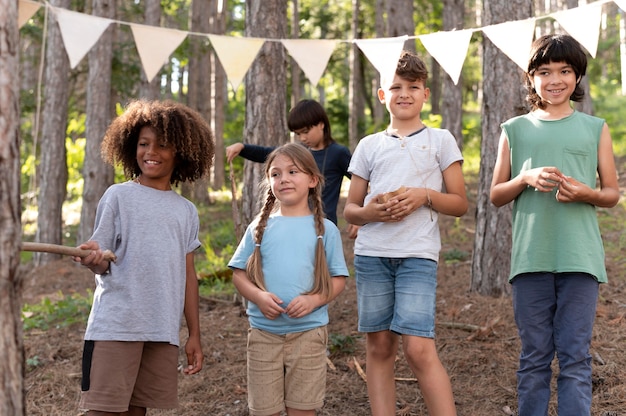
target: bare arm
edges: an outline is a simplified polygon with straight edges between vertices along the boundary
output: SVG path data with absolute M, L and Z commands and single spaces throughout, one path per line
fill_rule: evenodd
M 197 373 L 202 369 L 203 359 L 203 354 L 201 348 L 199 311 L 199 294 L 197 274 L 195 270 L 193 253 L 186 254 L 186 281 L 185 292 L 184 313 L 189 334 L 185 349 L 187 357 L 188 365 L 184 370 L 185 374 L 193 374 Z
M 491 202 L 498 207 L 502 206 L 512 201 L 525 189 L 530 186 L 541 192 L 550 192 L 557 187 L 563 178 L 562 174 L 557 167 L 550 166 L 537 168 L 525 171 L 511 179 L 510 150 L 507 136 L 503 130 L 500 139 L 498 149 L 498 153 L 494 169 L 490 193 Z

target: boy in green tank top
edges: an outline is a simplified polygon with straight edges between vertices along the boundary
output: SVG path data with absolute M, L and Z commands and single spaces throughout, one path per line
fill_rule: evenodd
M 498 207 L 513 201 L 512 255 L 510 276 L 514 314 L 521 342 L 521 349 L 517 379 L 519 416 L 547 416 L 550 397 L 551 363 L 556 353 L 559 365 L 558 385 L 558 415 L 590 415 L 592 393 L 590 348 L 599 284 L 607 281 L 604 259 L 604 251 L 595 211 L 596 207 L 614 207 L 620 198 L 610 133 L 605 120 L 573 110 L 569 101 L 581 101 L 585 92 L 579 82 L 586 72 L 587 58 L 580 44 L 569 35 L 546 35 L 534 41 L 525 80 L 531 111 L 525 115 L 513 118 L 502 124 L 502 132 L 491 188 L 490 200 Z M 596 188 L 596 173 L 601 187 Z

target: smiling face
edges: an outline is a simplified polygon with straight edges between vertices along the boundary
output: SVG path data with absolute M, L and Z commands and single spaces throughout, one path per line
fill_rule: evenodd
M 430 91 L 424 84 L 423 80 L 410 81 L 401 77 L 396 74 L 392 80 L 378 90 L 378 97 L 381 103 L 384 103 L 392 118 L 392 123 L 404 123 L 411 124 L 417 121 L 421 123 L 420 116 L 423 106 L 429 97 Z
M 546 106 L 552 107 L 551 110 L 562 108 L 569 107 L 570 98 L 576 87 L 578 81 L 572 66 L 565 62 L 550 62 L 539 66 L 531 76 L 531 84 Z
M 306 173 L 297 166 L 292 159 L 284 155 L 277 155 L 270 164 L 268 171 L 268 178 L 271 190 L 274 196 L 280 201 L 281 211 L 282 215 L 309 215 L 310 211 L 308 203 L 309 190 L 316 187 L 318 182 L 317 178 Z
M 149 126 L 144 126 L 140 131 L 137 146 L 136 159 L 141 172 L 140 184 L 160 189 L 169 189 L 170 179 L 174 170 L 176 153 L 173 146 L 164 142 L 158 138 L 155 130 Z

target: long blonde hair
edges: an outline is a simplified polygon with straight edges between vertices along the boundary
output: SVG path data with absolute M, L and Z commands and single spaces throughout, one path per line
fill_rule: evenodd
M 323 238 L 325 232 L 323 207 L 321 195 L 324 179 L 310 151 L 300 144 L 288 143 L 274 150 L 268 157 L 265 163 L 265 179 L 264 184 L 267 189 L 265 202 L 258 216 L 258 222 L 254 234 L 255 247 L 252 254 L 248 260 L 246 267 L 248 278 L 257 286 L 263 290 L 267 290 L 265 285 L 262 267 L 262 259 L 260 247 L 270 214 L 278 208 L 279 202 L 274 195 L 268 185 L 270 167 L 275 158 L 280 155 L 287 157 L 303 172 L 318 179 L 316 187 L 310 188 L 308 198 L 309 206 L 314 215 L 314 221 L 317 240 L 315 253 L 314 274 L 314 283 L 312 289 L 303 294 L 319 294 L 325 299 L 329 299 L 332 295 L 332 289 L 331 278 L 326 259 Z

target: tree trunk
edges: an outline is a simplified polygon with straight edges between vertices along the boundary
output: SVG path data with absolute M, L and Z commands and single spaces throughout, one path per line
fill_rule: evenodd
M 21 416 L 25 414 L 24 377 L 24 354 L 22 338 L 22 323 L 20 317 L 21 302 L 18 269 L 20 258 L 19 244 L 21 240 L 20 205 L 19 106 L 19 65 L 18 2 L 14 0 L 0 0 L 0 85 L 0 214 L 0 280 L 0 339 L 2 343 L 0 350 L 0 416 Z
M 353 151 L 361 138 L 362 133 L 359 127 L 359 122 L 363 113 L 363 99 L 362 95 L 363 73 L 358 45 L 354 44 L 350 46 L 350 54 L 349 58 L 350 62 L 349 87 L 349 122 L 348 132 L 349 148 Z M 352 0 L 353 17 L 352 22 L 352 32 L 353 38 L 357 38 L 359 31 L 358 19 L 359 15 L 359 0 Z
M 301 69 L 297 63 L 293 58 L 290 58 L 291 78 L 291 107 L 293 107 L 300 101 L 302 96 L 300 83 L 301 77 Z M 300 34 L 299 31 L 300 20 L 299 13 L 298 0 L 292 0 L 293 9 L 292 14 L 292 32 L 291 37 L 294 39 L 298 39 Z
M 89 53 L 89 68 L 87 88 L 86 123 L 86 143 L 83 170 L 84 183 L 83 188 L 83 200 L 81 210 L 81 220 L 79 226 L 77 244 L 86 241 L 92 236 L 97 205 L 104 192 L 113 182 L 114 174 L 113 168 L 102 160 L 100 146 L 106 130 L 114 114 L 114 107 L 111 102 L 111 81 L 113 49 L 112 45 L 113 39 L 114 25 L 110 25 Z M 93 15 L 113 19 L 116 13 L 116 0 L 93 0 Z
M 210 123 L 212 115 L 211 102 L 211 62 L 208 41 L 205 37 L 193 36 L 189 38 L 190 53 L 189 59 L 187 104 L 197 111 Z M 191 14 L 191 31 L 195 33 L 210 33 L 210 21 L 213 17 L 212 12 L 212 0 L 193 0 Z M 210 177 L 203 177 L 189 185 L 191 192 L 191 199 L 197 203 L 206 205 L 210 203 L 208 191 Z
M 511 204 L 497 209 L 488 199 L 501 129 L 500 124 L 511 117 L 525 113 L 527 109 L 525 105 L 525 92 L 521 81 L 511 81 L 523 79 L 520 68 L 500 51 L 488 38 L 484 37 L 483 46 L 484 50 L 483 61 L 483 83 L 485 87 L 483 92 L 481 157 L 477 201 L 476 226 L 470 290 L 486 295 L 498 296 L 509 293 L 508 277 L 510 269 L 511 235 Z M 483 25 L 490 25 L 515 20 L 520 20 L 531 17 L 533 13 L 532 0 L 512 0 L 508 2 L 497 0 L 483 0 Z M 513 85 L 509 88 L 490 88 L 495 85 Z
M 457 145 L 463 150 L 463 136 L 462 129 L 463 103 L 462 90 L 463 80 L 461 75 L 456 86 L 450 76 L 446 74 L 443 75 L 443 84 L 441 114 L 442 114 L 442 128 L 449 130 L 456 139 Z M 460 30 L 464 28 L 464 0 L 444 0 L 443 15 L 443 31 Z
M 225 109 L 227 105 L 228 89 L 228 84 L 225 72 L 214 52 L 212 52 L 212 61 L 214 85 L 212 89 L 213 93 L 212 97 L 213 119 L 212 126 L 215 138 L 215 158 L 213 166 L 214 173 L 213 182 L 214 189 L 221 189 L 225 184 L 225 156 L 224 143 Z M 226 0 L 222 2 L 215 2 L 214 7 L 214 22 L 213 29 L 215 34 L 226 34 L 226 29 L 228 12 Z M 221 4 L 221 9 L 217 8 Z
M 275 146 L 285 143 L 288 139 L 288 130 L 286 120 L 286 57 L 283 45 L 278 42 L 265 42 L 247 73 L 245 78 L 246 100 L 246 111 L 243 142 L 268 146 Z M 287 6 L 285 0 L 246 0 L 246 25 L 245 36 L 274 39 L 285 39 L 287 24 Z M 246 161 L 244 165 L 244 181 L 242 215 L 242 225 L 247 226 L 258 212 L 264 195 L 260 195 L 259 183 L 263 181 L 263 164 Z
M 149 100 L 156 100 L 160 98 L 160 92 L 161 78 L 158 73 L 149 83 L 144 71 L 141 71 L 141 80 L 139 90 L 139 97 Z M 159 27 L 162 13 L 161 10 L 161 4 L 160 0 L 145 0 L 144 17 L 144 24 Z
M 43 120 L 40 159 L 40 163 L 37 169 L 40 187 L 38 198 L 38 211 L 36 241 L 45 243 L 62 244 L 62 229 L 63 225 L 62 208 L 66 195 L 67 177 L 68 179 L 65 142 L 68 113 L 69 83 L 69 61 L 66 53 L 60 53 L 64 48 L 59 27 L 53 12 L 49 14 L 48 37 L 46 52 L 46 67 L 44 81 L 46 87 L 42 114 Z M 45 253 L 37 253 L 34 257 L 36 265 L 41 265 L 60 258 L 60 255 Z M 51 6 L 69 9 L 70 0 L 50 0 Z
M 394 0 L 392 1 L 387 1 L 387 22 L 386 27 L 387 37 L 395 37 L 404 35 L 413 36 L 415 33 L 415 23 L 413 20 L 414 2 L 411 0 Z M 408 39 L 405 43 L 404 48 L 415 53 L 416 51 L 416 44 L 415 39 Z

